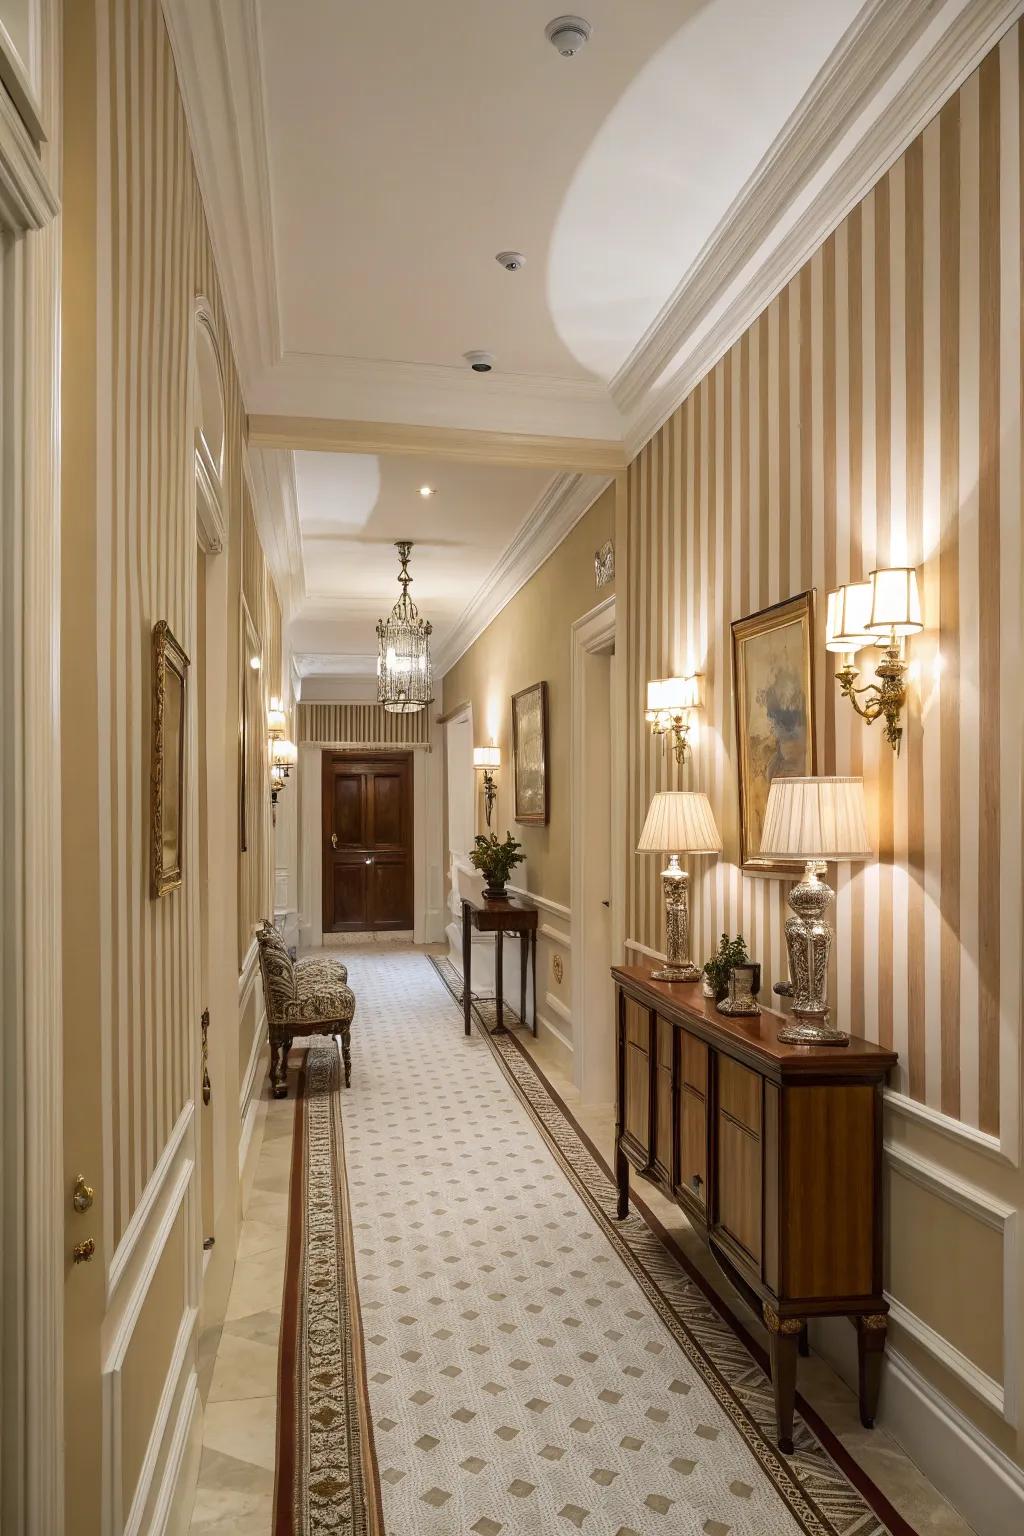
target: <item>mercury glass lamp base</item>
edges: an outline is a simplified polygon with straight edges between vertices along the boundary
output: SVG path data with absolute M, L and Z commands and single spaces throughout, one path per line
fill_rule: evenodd
M 778 1030 L 776 1038 L 780 1043 L 787 1044 L 831 1046 L 848 1046 L 850 1037 L 822 1022 L 813 1022 L 809 1021 L 791 1022 L 786 1024 Z
M 701 972 L 693 963 L 676 966 L 669 965 L 649 973 L 650 979 L 668 982 L 695 982 L 701 979 Z

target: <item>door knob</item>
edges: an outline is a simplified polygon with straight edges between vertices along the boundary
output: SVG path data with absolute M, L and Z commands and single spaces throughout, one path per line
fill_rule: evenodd
M 365 861 L 366 866 L 372 865 L 373 861 L 371 857 L 367 857 Z
M 89 1238 L 84 1241 L 74 1245 L 72 1252 L 73 1263 L 77 1264 L 91 1261 L 95 1252 L 95 1242 L 93 1238 Z
M 72 1201 L 75 1212 L 84 1213 L 90 1209 L 94 1203 L 95 1189 L 87 1183 L 84 1175 L 78 1174 L 75 1179 L 73 1187 Z
M 337 850 L 338 845 L 338 841 L 336 832 L 332 832 L 331 837 L 331 843 L 333 848 Z

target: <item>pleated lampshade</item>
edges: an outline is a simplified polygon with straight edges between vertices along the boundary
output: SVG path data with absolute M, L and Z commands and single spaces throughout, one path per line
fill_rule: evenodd
M 837 861 L 868 859 L 872 853 L 867 821 L 862 779 L 855 777 L 777 777 L 770 784 L 762 832 L 760 852 L 762 856 L 797 862 L 819 859 Z
M 694 853 L 712 854 L 722 852 L 722 842 L 707 796 L 702 792 L 658 792 L 652 799 L 637 848 L 638 852 Z

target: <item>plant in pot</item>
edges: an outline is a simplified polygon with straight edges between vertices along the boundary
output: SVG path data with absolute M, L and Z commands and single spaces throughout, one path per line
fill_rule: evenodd
M 474 846 L 469 854 L 470 862 L 485 875 L 484 898 L 501 899 L 506 895 L 505 887 L 512 870 L 524 857 L 520 851 L 521 845 L 508 831 L 504 840 L 500 841 L 495 833 L 476 836 Z
M 730 973 L 732 966 L 746 962 L 749 958 L 744 938 L 740 935 L 730 939 L 727 933 L 722 933 L 718 949 L 703 966 L 703 987 L 704 995 L 712 998 L 717 1002 L 727 995 Z

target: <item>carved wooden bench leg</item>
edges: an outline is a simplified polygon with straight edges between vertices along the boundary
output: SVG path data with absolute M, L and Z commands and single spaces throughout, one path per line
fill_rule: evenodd
M 341 1031 L 341 1045 L 345 1076 L 345 1087 L 350 1086 L 351 1078 L 350 1026 L 343 1025 Z

